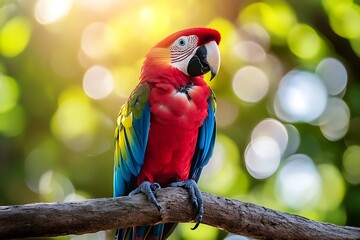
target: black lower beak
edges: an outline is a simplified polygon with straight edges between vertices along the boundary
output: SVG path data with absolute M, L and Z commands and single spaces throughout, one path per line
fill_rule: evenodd
M 188 64 L 187 71 L 189 76 L 194 77 L 206 74 L 208 72 L 212 69 L 211 68 L 206 60 L 207 54 L 207 50 L 205 46 L 202 46 L 198 48 L 195 54 L 190 60 Z

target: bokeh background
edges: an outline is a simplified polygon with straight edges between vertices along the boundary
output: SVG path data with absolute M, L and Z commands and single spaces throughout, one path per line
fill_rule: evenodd
M 220 49 L 223 63 L 216 79 L 209 83 L 216 93 L 218 104 L 218 135 L 213 158 L 205 169 L 199 184 L 204 191 L 304 216 L 314 220 L 360 227 L 360 4 L 359 0 L 307 0 L 303 1 L 267 0 L 258 1 L 244 0 L 201 1 L 119 0 L 0 0 L 0 205 L 10 205 L 37 202 L 69 201 L 112 196 L 113 138 L 116 117 L 120 107 L 137 83 L 144 56 L 151 47 L 168 34 L 187 27 L 204 26 L 218 29 L 222 35 Z M 181 224 L 170 239 L 245 239 L 202 224 L 195 232 L 190 230 L 191 224 Z M 88 235 L 59 237 L 54 239 L 113 239 L 113 230 Z

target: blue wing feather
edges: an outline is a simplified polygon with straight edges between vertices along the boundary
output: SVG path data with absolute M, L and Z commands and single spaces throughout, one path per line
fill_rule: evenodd
M 192 165 L 190 175 L 192 180 L 198 181 L 203 167 L 208 163 L 212 155 L 214 147 L 216 135 L 215 103 L 215 97 L 213 91 L 208 100 L 208 115 L 199 129 L 198 138 L 195 153 L 192 161 Z
M 127 195 L 134 187 L 135 180 L 141 169 L 141 167 L 144 161 L 144 158 L 150 125 L 150 113 L 149 104 L 146 102 L 149 94 L 149 87 L 146 85 L 139 85 L 133 92 L 128 100 L 120 110 L 118 124 L 115 135 L 115 149 L 114 160 L 115 164 L 114 169 L 114 192 L 113 194 L 115 197 L 120 196 Z

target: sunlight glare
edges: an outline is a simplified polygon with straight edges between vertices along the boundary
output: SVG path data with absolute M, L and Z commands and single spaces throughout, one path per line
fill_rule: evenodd
M 347 72 L 343 64 L 338 60 L 334 58 L 324 58 L 318 65 L 316 69 L 316 73 L 321 77 L 325 84 L 330 95 L 335 96 L 343 92 L 346 87 L 347 83 Z
M 266 178 L 270 176 L 276 171 L 279 166 L 281 158 L 281 151 L 276 141 L 272 138 L 265 136 L 261 136 L 252 140 L 248 145 L 245 151 L 244 155 L 246 167 L 248 171 L 253 177 L 258 179 L 262 179 Z
M 250 63 L 254 63 L 263 61 L 266 57 L 266 53 L 262 46 L 255 42 L 251 41 L 242 41 L 235 45 L 233 50 L 236 55 L 240 59 L 246 62 Z
M 111 45 L 112 30 L 107 24 L 100 22 L 94 22 L 90 24 L 83 30 L 81 40 L 81 48 L 86 55 L 94 59 L 101 59 L 105 57 L 109 54 Z
M 275 96 L 274 105 L 276 115 L 283 120 L 290 122 L 311 122 L 318 118 L 324 111 L 327 103 L 327 91 L 325 85 L 316 75 L 309 72 L 299 71 L 290 71 L 281 81 Z
M 287 131 L 288 137 L 288 143 L 284 153 L 283 154 L 284 156 L 288 156 L 295 153 L 299 147 L 300 145 L 300 134 L 298 130 L 294 125 L 288 124 L 286 125 L 285 126 Z
M 236 72 L 233 78 L 232 86 L 235 93 L 240 99 L 246 102 L 250 102 L 252 103 L 257 102 L 264 98 L 268 91 L 269 87 L 269 81 L 267 75 L 259 68 L 252 66 L 245 66 Z
M 296 210 L 304 209 L 308 209 L 312 207 L 316 204 L 318 200 L 321 195 L 321 188 L 322 184 L 320 175 L 315 166 L 311 158 L 306 155 L 302 154 L 296 154 L 291 156 L 285 160 L 285 165 L 281 169 L 278 175 L 275 188 L 278 194 L 276 194 L 280 199 L 282 201 L 290 207 Z
M 113 90 L 114 86 L 114 82 L 112 74 L 108 69 L 102 66 L 96 65 L 86 71 L 86 72 L 83 79 L 83 87 L 86 94 L 90 97 L 97 100 L 102 99 L 108 96 Z
M 62 202 L 64 201 L 66 196 L 71 194 L 75 192 L 74 186 L 73 185 L 71 181 L 64 175 L 59 172 L 56 172 L 52 170 L 49 170 L 44 173 L 40 178 L 39 183 L 39 188 L 38 186 L 40 196 L 44 201 L 51 202 Z
M 331 141 L 335 141 L 340 139 L 344 137 L 348 130 L 350 122 L 350 110 L 347 104 L 342 99 L 336 98 L 329 98 L 326 108 L 324 112 L 320 117 L 318 121 L 319 122 L 321 131 L 326 138 Z
M 288 135 L 287 130 L 284 125 L 280 122 L 274 119 L 269 119 L 264 120 L 257 124 L 255 128 L 253 130 L 251 135 L 251 139 L 252 141 L 259 137 L 265 136 L 270 138 L 274 140 L 277 144 L 282 154 L 284 152 L 287 146 L 288 142 Z
M 35 17 L 38 22 L 42 24 L 51 24 L 56 22 L 62 19 L 63 18 L 70 12 L 73 2 L 72 0 L 39 0 L 36 2 L 35 11 Z
M 118 2 L 121 2 L 118 0 L 100 0 L 102 1 L 96 0 L 76 0 L 76 3 L 82 6 L 83 7 L 88 8 L 94 11 L 103 11 L 107 10 L 112 7 Z

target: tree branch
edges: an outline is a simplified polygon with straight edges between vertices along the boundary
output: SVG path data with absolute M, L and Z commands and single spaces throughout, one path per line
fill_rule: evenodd
M 164 208 L 162 212 L 157 211 L 156 207 L 148 202 L 145 196 L 141 194 L 129 197 L 94 199 L 79 202 L 57 203 L 41 203 L 13 206 L 0 206 L 0 239 L 65 235 L 72 234 L 82 234 L 117 228 L 159 223 L 178 222 L 189 222 L 193 220 L 196 214 L 189 201 L 187 192 L 180 188 L 167 188 L 158 190 L 156 194 L 159 202 Z M 342 227 L 333 224 L 317 222 L 299 216 L 272 210 L 264 207 L 225 198 L 207 193 L 203 193 L 204 205 L 204 215 L 202 223 L 216 227 L 232 233 L 262 239 L 360 239 L 360 228 L 346 226 Z

